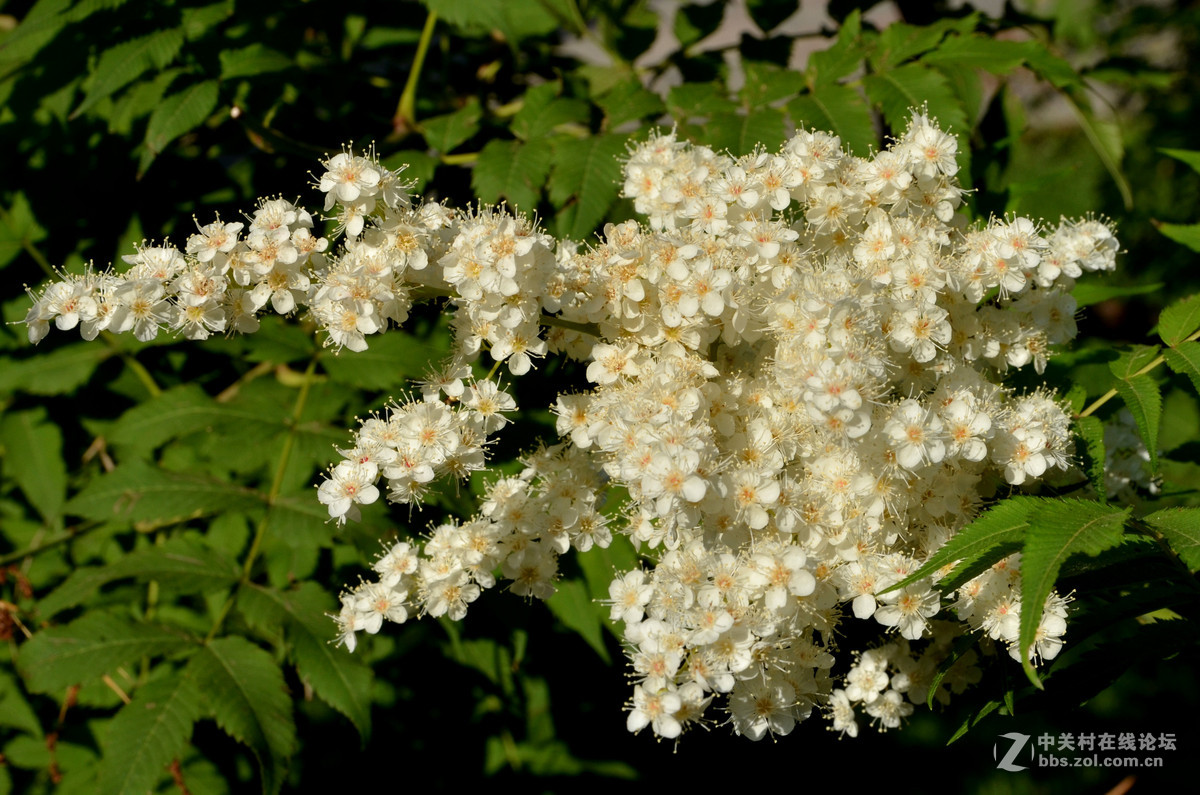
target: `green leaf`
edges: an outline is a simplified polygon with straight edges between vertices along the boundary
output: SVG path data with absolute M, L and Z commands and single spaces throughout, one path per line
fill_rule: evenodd
M 519 141 L 492 140 L 481 151 L 472 175 L 472 187 L 478 197 L 486 203 L 495 203 L 504 197 L 515 208 L 529 212 L 534 211 L 552 164 L 553 149 L 543 143 L 525 144 Z
M 162 70 L 177 58 L 185 40 L 183 27 L 159 31 L 127 41 L 110 48 L 101 54 L 95 70 L 88 80 L 88 90 L 83 100 L 69 117 L 73 119 L 152 69 Z
M 211 641 L 190 659 L 186 672 L 205 696 L 204 706 L 223 731 L 252 750 L 259 762 L 264 794 L 278 793 L 283 783 L 286 760 L 298 749 L 291 703 L 282 672 L 269 653 L 241 637 L 230 636 Z
M 152 113 L 160 103 L 167 90 L 177 77 L 185 73 L 185 69 L 169 69 L 162 72 L 152 80 L 138 82 L 114 102 L 111 112 L 107 115 L 109 131 L 124 136 L 130 136 L 135 121 Z
M 48 524 L 60 516 L 66 497 L 66 467 L 62 459 L 62 435 L 57 426 L 47 421 L 47 413 L 43 407 L 6 415 L 0 423 L 0 446 L 3 450 L 3 471 L 16 482 L 29 501 Z
M 266 422 L 277 426 L 282 425 L 255 408 L 217 402 L 196 385 L 184 385 L 167 391 L 125 412 L 117 421 L 107 435 L 108 441 L 114 444 L 136 445 L 138 449 L 150 450 L 170 440 L 200 431 L 212 431 L 221 426 L 241 423 L 249 425 L 257 425 Z
M 1027 42 L 1020 42 L 1001 40 L 979 35 L 954 35 L 948 37 L 934 50 L 925 54 L 921 59 L 923 63 L 952 69 L 977 68 L 999 75 L 1007 74 L 1025 62 L 1028 50 Z
M 1080 417 L 1075 422 L 1075 430 L 1077 434 L 1084 443 L 1084 469 L 1094 489 L 1102 500 L 1107 500 L 1105 472 L 1106 451 L 1104 441 L 1104 429 L 1103 424 L 1096 416 Z
M 668 94 L 667 105 L 672 116 L 679 122 L 685 122 L 694 117 L 706 117 L 721 113 L 731 113 L 736 111 L 736 105 L 728 98 L 724 86 L 717 83 L 685 83 L 671 89 Z
M 787 106 L 788 112 L 796 126 L 802 125 L 812 130 L 827 131 L 839 136 L 843 145 L 856 155 L 864 157 L 879 147 L 870 110 L 864 100 L 854 88 L 835 84 L 818 85 L 811 93 L 793 99 Z
M 814 92 L 818 86 L 831 85 L 855 72 L 864 60 L 864 50 L 859 40 L 861 35 L 861 11 L 856 9 L 847 16 L 838 32 L 837 40 L 830 48 L 810 55 L 806 69 L 806 76 Z
M 548 187 L 550 201 L 558 210 L 554 220 L 557 236 L 583 241 L 587 239 L 604 218 L 620 190 L 621 166 L 616 159 L 625 152 L 627 137 L 622 135 L 597 135 L 586 138 L 561 141 L 555 148 L 553 169 Z
M 958 139 L 957 159 L 960 169 L 969 172 L 970 149 L 968 143 L 971 130 L 964 108 L 944 75 L 928 66 L 914 63 L 889 70 L 881 74 L 869 75 L 863 78 L 863 84 L 868 96 L 881 107 L 885 119 L 895 134 L 899 134 L 909 126 L 912 110 L 926 108 L 931 119 L 936 119 L 944 131 L 954 134 Z
M 124 706 L 107 726 L 100 772 L 100 791 L 107 793 L 145 793 L 151 791 L 169 763 L 185 750 L 191 737 L 193 725 L 202 716 L 201 695 L 192 679 L 174 673 L 153 681 L 138 689 L 132 701 Z
M 783 111 L 773 108 L 762 108 L 745 112 L 731 112 L 716 114 L 703 127 L 705 138 L 701 143 L 707 144 L 717 151 L 727 150 L 735 156 L 749 153 L 759 146 L 764 147 L 769 151 L 776 151 L 785 139 L 785 116 Z
M 1200 224 L 1185 225 L 1168 223 L 1157 223 L 1156 227 L 1164 236 L 1196 252 L 1200 252 Z
M 1164 287 L 1163 283 L 1121 286 L 1113 286 L 1101 284 L 1091 281 L 1084 281 L 1076 284 L 1071 293 L 1076 300 L 1077 306 L 1082 307 L 1091 305 L 1112 299 L 1159 292 Z
M 16 730 L 40 739 L 44 734 L 39 718 L 27 701 L 25 692 L 14 673 L 7 668 L 0 671 L 0 727 Z
M 1175 347 L 1200 330 L 1200 293 L 1182 299 L 1163 309 L 1158 319 L 1158 335 L 1168 346 Z
M 738 94 L 744 106 L 749 109 L 760 108 L 783 99 L 797 94 L 806 88 L 806 80 L 801 73 L 789 70 L 767 62 L 743 61 L 744 83 Z
M 612 663 L 604 643 L 603 626 L 608 610 L 593 602 L 583 582 L 577 579 L 566 579 L 556 582 L 556 592 L 545 602 L 551 611 L 564 625 L 578 634 L 587 644 L 593 648 L 606 664 Z
M 292 58 L 283 53 L 265 46 L 260 43 L 255 43 L 240 49 L 222 50 L 219 54 L 222 80 L 229 80 L 285 70 L 291 68 L 294 62 Z
M 213 79 L 194 84 L 166 97 L 150 117 L 143 144 L 145 150 L 139 164 L 139 176 L 145 173 L 153 161 L 171 141 L 189 132 L 204 122 L 215 110 L 219 96 L 218 82 Z
M 238 608 L 251 626 L 272 630 L 286 624 L 292 658 L 302 678 L 306 680 L 318 697 L 350 719 L 365 742 L 370 733 L 372 670 L 357 657 L 330 642 L 335 633 L 335 624 L 327 615 L 337 610 L 337 600 L 311 581 L 290 592 L 251 584 L 241 589 L 238 595 Z
M 182 27 L 188 40 L 193 41 L 200 39 L 210 30 L 231 17 L 234 12 L 234 0 L 221 0 L 208 5 L 182 9 L 181 14 Z
M 48 232 L 38 225 L 27 198 L 23 192 L 17 191 L 12 197 L 12 204 L 4 212 L 0 212 L 0 269 L 9 264 L 24 250 L 25 245 L 38 242 L 46 238 Z
M 43 620 L 85 601 L 98 589 L 107 583 L 126 578 L 135 578 L 141 581 L 157 580 L 162 588 L 174 593 L 205 593 L 235 585 L 242 572 L 237 565 L 216 550 L 182 539 L 173 539 L 163 545 L 133 551 L 111 564 L 77 569 L 58 588 L 37 602 L 38 614 Z
M 479 132 L 482 109 L 478 100 L 472 95 L 463 107 L 451 113 L 426 119 L 420 122 L 420 130 L 430 148 L 446 155 Z
M 959 530 L 921 566 L 910 575 L 881 593 L 886 593 L 903 588 L 926 577 L 947 566 L 952 566 L 936 586 L 944 593 L 980 573 L 1017 550 L 1029 525 L 1031 514 L 1038 508 L 1039 500 L 1030 497 L 1016 496 L 1005 500 L 993 506 L 970 523 Z
M 1155 345 L 1133 345 L 1126 351 L 1122 352 L 1118 358 L 1109 362 L 1110 371 L 1119 379 L 1128 379 L 1138 375 L 1157 357 L 1161 349 Z
M 384 390 L 407 385 L 410 380 L 421 377 L 442 358 L 445 352 L 443 345 L 433 345 L 422 341 L 398 329 L 391 329 L 386 333 L 370 337 L 368 349 L 360 352 L 344 351 L 337 353 L 327 352 L 321 355 L 321 363 L 331 381 L 363 389 Z M 445 343 L 444 338 L 436 337 L 434 342 Z
M 112 472 L 95 480 L 68 502 L 64 509 L 67 514 L 98 520 L 120 519 L 130 522 L 148 522 L 163 524 L 231 511 L 244 510 L 262 505 L 262 496 L 250 489 L 194 475 L 170 473 L 143 462 L 128 461 Z
M 1185 163 L 1195 171 L 1200 172 L 1200 151 L 1165 148 L 1159 148 L 1160 152 Z
M 1158 469 L 1158 435 L 1162 409 L 1162 399 L 1158 385 L 1148 373 L 1124 380 L 1118 380 L 1114 386 L 1133 415 L 1143 442 L 1150 456 L 1151 475 Z
M 1175 347 L 1165 350 L 1163 354 L 1167 365 L 1173 372 L 1188 376 L 1196 390 L 1200 394 L 1200 342 L 1194 341 L 1182 342 Z
M 95 680 L 119 667 L 136 661 L 145 656 L 155 656 L 185 649 L 196 642 L 181 633 L 162 626 L 140 623 L 113 613 L 90 611 L 68 625 L 43 630 L 21 646 L 17 665 L 30 691 L 38 693 L 57 693 L 72 685 Z
M 1159 531 L 1189 570 L 1194 573 L 1200 570 L 1200 508 L 1170 508 L 1160 510 L 1143 517 L 1142 521 Z
M 1064 59 L 1050 52 L 1044 43 L 1036 41 L 1030 41 L 1026 43 L 1025 61 L 1028 67 L 1041 78 L 1046 80 L 1059 89 L 1083 86 L 1083 81 L 1078 71 Z
M 82 342 L 53 350 L 43 355 L 34 355 L 22 360 L 0 359 L 0 392 L 22 391 L 37 395 L 50 395 L 69 394 L 88 381 L 98 365 L 113 353 L 105 346 Z
M 1044 610 L 1044 605 L 1067 558 L 1076 554 L 1096 555 L 1120 543 L 1124 525 L 1131 508 L 1117 509 L 1103 503 L 1069 499 L 1041 499 L 1036 510 L 1030 514 L 1030 524 L 1026 531 L 1021 564 L 1022 587 L 1022 606 L 1020 618 L 1019 648 L 1026 653 L 1033 645 Z M 1042 688 L 1027 653 L 1020 655 L 1027 675 L 1035 687 Z
M 1116 185 L 1122 197 L 1124 205 L 1127 210 L 1131 209 L 1133 201 L 1131 187 L 1121 168 L 1124 150 L 1120 129 L 1115 122 L 1103 122 L 1096 120 L 1067 93 L 1063 92 L 1063 96 L 1076 117 L 1085 135 Z
M 902 23 L 894 23 L 888 26 L 879 34 L 871 61 L 875 71 L 885 72 L 903 62 L 935 48 L 952 27 L 957 27 L 964 33 L 973 30 L 975 26 L 974 18 L 970 17 L 964 20 L 943 19 L 933 24 L 924 26 L 915 26 Z
M 562 87 L 558 82 L 547 82 L 529 89 L 523 97 L 522 106 L 513 119 L 510 129 L 514 135 L 527 142 L 549 135 L 560 125 L 587 123 L 590 114 L 588 104 L 582 100 L 561 98 L 557 97 Z
M 644 88 L 637 78 L 632 77 L 620 81 L 596 98 L 595 102 L 605 113 L 605 129 L 612 131 L 624 124 L 650 116 L 657 117 L 665 112 L 665 105 L 658 95 Z

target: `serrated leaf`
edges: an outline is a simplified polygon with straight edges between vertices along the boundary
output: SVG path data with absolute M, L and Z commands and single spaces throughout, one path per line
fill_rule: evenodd
M 186 70 L 177 68 L 163 71 L 152 80 L 138 82 L 114 102 L 111 112 L 107 116 L 109 132 L 126 136 L 131 133 L 135 121 L 150 114 L 158 106 L 169 87 Z
M 610 656 L 604 643 L 603 627 L 607 609 L 598 606 L 591 598 L 583 582 L 577 579 L 566 579 L 556 582 L 556 592 L 545 602 L 551 611 L 564 625 L 578 634 L 603 659 L 606 664 L 611 662 Z
M 219 552 L 208 547 L 181 539 L 168 541 L 165 545 L 133 551 L 111 564 L 77 569 L 56 589 L 37 603 L 39 616 L 44 620 L 63 610 L 84 602 L 103 585 L 120 579 L 133 578 L 143 581 L 158 580 L 161 587 L 175 593 L 205 593 L 235 584 L 241 575 L 239 567 Z
M 1078 307 L 1084 307 L 1112 299 L 1159 292 L 1164 287 L 1164 283 L 1157 283 L 1141 285 L 1115 286 L 1100 284 L 1093 281 L 1084 281 L 1076 284 L 1071 293 L 1075 299 Z
M 1036 41 L 1026 42 L 1025 60 L 1028 67 L 1040 77 L 1060 89 L 1082 86 L 1083 80 L 1078 71 L 1074 68 L 1064 59 L 1050 52 L 1044 43 Z
M 420 128 L 427 144 L 434 150 L 446 155 L 479 132 L 482 109 L 477 98 L 468 97 L 466 104 L 454 112 L 420 121 Z
M 1158 530 L 1191 572 L 1200 571 L 1200 508 L 1170 508 L 1155 512 L 1143 517 L 1142 521 Z
M 561 141 L 555 148 L 553 169 L 548 187 L 550 201 L 559 210 L 554 219 L 557 236 L 583 241 L 587 239 L 603 219 L 620 191 L 621 168 L 617 158 L 625 152 L 627 137 L 622 135 L 599 135 L 586 138 Z
M 512 133 L 519 138 L 528 142 L 548 135 L 557 127 L 564 124 L 586 122 L 589 117 L 589 106 L 585 101 L 558 97 L 561 87 L 558 82 L 547 82 L 529 89 L 522 99 L 522 106 L 513 119 L 511 126 Z
M 144 793 L 152 790 L 167 765 L 184 751 L 191 737 L 193 725 L 202 716 L 201 695 L 192 679 L 178 674 L 171 675 L 152 681 L 139 688 L 132 701 L 124 706 L 107 726 L 100 772 L 100 790 L 106 793 Z
M 1038 507 L 1038 499 L 1018 495 L 996 504 L 958 531 L 921 566 L 910 575 L 881 593 L 886 593 L 903 588 L 932 574 L 948 564 L 955 564 L 937 585 L 944 593 L 953 587 L 952 583 L 963 582 L 1016 551 L 1029 524 L 1029 517 Z
M 232 16 L 234 12 L 234 0 L 221 0 L 210 5 L 181 9 L 181 25 L 189 42 L 197 40 L 210 30 Z
M 244 510 L 262 505 L 262 496 L 255 491 L 220 481 L 193 475 L 171 473 L 142 462 L 131 461 L 123 463 L 115 470 L 92 481 L 84 490 L 68 501 L 63 511 L 71 515 L 100 520 L 120 519 L 131 522 L 165 523 L 231 511 Z
M 535 210 L 552 163 L 553 149 L 541 143 L 527 144 L 517 141 L 492 140 L 480 152 L 472 176 L 472 187 L 478 197 L 486 203 L 496 203 L 503 197 L 513 206 L 528 213 Z
M 184 37 L 183 27 L 159 31 L 127 41 L 110 48 L 101 54 L 96 67 L 88 82 L 89 87 L 83 100 L 71 115 L 73 119 L 152 69 L 162 70 L 174 60 L 182 48 Z
M 806 76 L 811 87 L 815 90 L 818 86 L 831 85 L 857 71 L 864 58 L 864 51 L 859 41 L 861 33 L 861 11 L 856 9 L 846 17 L 839 30 L 836 41 L 830 48 L 810 54 L 806 68 Z
M 648 116 L 656 117 L 664 113 L 666 109 L 664 103 L 658 95 L 642 87 L 640 81 L 635 78 L 628 78 L 617 83 L 595 99 L 595 103 L 604 111 L 607 130 L 611 131 L 630 121 L 639 120 Z
M 1031 515 L 1022 550 L 1021 571 L 1022 604 L 1018 644 L 1023 666 L 1031 682 L 1040 689 L 1041 685 L 1026 652 L 1032 648 L 1044 610 L 1044 605 L 1067 558 L 1076 554 L 1096 555 L 1120 543 L 1125 522 L 1131 509 L 1116 509 L 1104 503 L 1067 499 L 1041 499 L 1037 509 Z
M 166 147 L 170 142 L 194 129 L 205 121 L 215 110 L 219 96 L 218 82 L 213 79 L 194 84 L 165 98 L 150 117 L 143 143 L 144 151 L 139 166 L 139 175 L 144 174 L 152 162 Z
M 1005 75 L 1025 62 L 1028 49 L 1027 43 L 996 39 L 979 35 L 953 35 L 948 37 L 934 50 L 925 54 L 921 59 L 922 63 L 948 68 L 977 68 L 999 75 Z
M 24 690 L 13 673 L 7 668 L 0 671 L 0 727 L 14 729 L 39 739 L 44 735 L 40 720 L 28 702 Z
M 1074 424 L 1076 433 L 1084 443 L 1084 469 L 1092 486 L 1102 500 L 1107 500 L 1105 473 L 1106 450 L 1104 442 L 1104 430 L 1103 423 L 1097 418 L 1092 416 L 1078 418 Z
M 155 448 L 169 440 L 200 431 L 211 431 L 225 425 L 242 423 L 252 425 L 266 422 L 277 425 L 271 417 L 254 408 L 216 401 L 196 385 L 185 385 L 167 391 L 125 412 L 117 421 L 107 435 L 108 441 L 114 444 L 130 444 L 147 450 Z
M 736 106 L 727 96 L 724 87 L 716 83 L 685 83 L 670 89 L 667 98 L 667 105 L 670 112 L 677 122 L 684 122 L 694 117 L 707 117 L 715 114 L 736 112 Z
M 703 127 L 705 139 L 700 141 L 718 151 L 726 150 L 735 156 L 749 153 L 760 145 L 769 151 L 776 151 L 783 142 L 785 134 L 785 116 L 782 110 L 771 108 L 763 108 L 743 113 L 735 112 L 715 114 Z
M 1159 354 L 1161 348 L 1156 345 L 1135 345 L 1122 352 L 1117 359 L 1109 362 L 1109 368 L 1113 375 L 1120 379 L 1128 379 L 1141 374 L 1143 370 L 1149 366 Z
M 251 626 L 271 628 L 286 624 L 288 638 L 292 645 L 292 658 L 300 674 L 311 686 L 319 698 L 344 715 L 353 723 L 364 742 L 370 734 L 372 670 L 349 652 L 330 642 L 335 634 L 335 625 L 327 615 L 337 609 L 337 600 L 311 581 L 290 592 L 251 584 L 239 590 L 238 607 Z
M 40 693 L 56 693 L 71 685 L 95 680 L 121 666 L 138 660 L 142 657 L 166 654 L 188 648 L 194 641 L 181 633 L 161 626 L 141 623 L 112 613 L 91 611 L 68 625 L 42 630 L 22 646 L 16 663 L 30 691 Z
M 883 72 L 905 61 L 935 48 L 952 28 L 958 28 L 961 34 L 974 29 L 975 23 L 973 16 L 962 20 L 944 18 L 930 25 L 920 26 L 897 23 L 890 24 L 879 34 L 874 51 L 871 56 L 872 65 L 876 71 Z
M 1155 226 L 1164 236 L 1196 252 L 1200 252 L 1200 224 L 1185 224 L 1159 223 Z
M 69 394 L 88 381 L 98 365 L 113 353 L 105 346 L 83 342 L 59 348 L 42 355 L 36 355 L 20 360 L 5 358 L 0 360 L 0 392 L 22 391 L 37 395 L 50 395 Z
M 1150 457 L 1151 475 L 1158 469 L 1158 436 L 1162 407 L 1162 399 L 1158 385 L 1149 374 L 1116 381 L 1115 388 L 1133 415 L 1141 437 Z
M 1200 394 L 1200 342 L 1194 341 L 1188 341 L 1180 344 L 1173 348 L 1165 350 L 1163 354 L 1167 365 L 1173 372 L 1188 376 L 1196 390 Z
M 322 366 L 332 381 L 363 389 L 383 390 L 406 385 L 412 379 L 422 377 L 445 353 L 445 347 L 424 342 L 398 329 L 391 329 L 387 333 L 373 336 L 368 339 L 369 349 L 360 352 L 344 351 L 338 353 L 326 352 L 320 357 Z M 443 343 L 443 338 L 435 337 L 434 342 Z
M 942 130 L 954 134 L 958 139 L 957 161 L 961 170 L 969 173 L 970 149 L 968 144 L 970 128 L 965 110 L 944 75 L 928 66 L 914 63 L 864 77 L 863 84 L 868 96 L 881 107 L 885 120 L 897 135 L 908 127 L 912 110 L 926 108 L 930 118 L 938 121 Z
M 1200 151 L 1166 148 L 1159 148 L 1160 152 L 1185 163 L 1195 171 L 1200 172 Z
M 37 223 L 28 200 L 23 192 L 17 191 L 12 198 L 12 203 L 0 216 L 0 268 L 4 267 L 16 258 L 24 249 L 25 245 L 44 240 L 48 232 Z
M 212 716 L 222 730 L 251 749 L 259 763 L 264 793 L 271 795 L 278 792 L 283 784 L 286 760 L 296 751 L 297 746 L 293 713 L 283 674 L 269 653 L 241 637 L 229 636 L 211 641 L 191 658 L 186 671 L 206 697 L 204 703 L 207 714 Z
M 817 85 L 811 93 L 793 99 L 787 106 L 788 112 L 796 126 L 802 125 L 812 130 L 827 131 L 839 136 L 844 147 L 862 158 L 879 147 L 874 125 L 868 105 L 854 88 L 836 84 Z
M 0 423 L 0 446 L 4 451 L 3 467 L 5 474 L 16 482 L 29 501 L 48 524 L 60 516 L 66 496 L 66 467 L 62 459 L 62 435 L 57 426 L 47 421 L 47 412 L 42 408 L 7 414 Z
M 1158 334 L 1168 346 L 1176 346 L 1200 330 L 1200 293 L 1180 300 L 1163 309 L 1158 320 Z
M 803 74 L 783 68 L 768 62 L 743 61 L 744 83 L 738 95 L 744 106 L 750 109 L 762 107 L 796 94 L 805 89 L 806 81 Z
M 255 43 L 240 49 L 222 50 L 219 54 L 222 80 L 229 80 L 285 70 L 293 66 L 293 59 L 281 52 L 265 46 L 260 43 Z

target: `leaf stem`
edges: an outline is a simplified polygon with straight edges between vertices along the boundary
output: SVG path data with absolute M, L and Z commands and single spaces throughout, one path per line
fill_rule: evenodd
M 249 551 L 246 557 L 238 587 L 249 582 L 253 569 L 261 548 L 271 514 L 271 510 L 280 492 L 301 417 L 305 408 L 318 359 L 314 358 L 308 364 L 293 408 L 289 430 L 285 439 L 269 492 L 266 497 L 267 511 L 259 522 Z M 206 644 L 215 638 L 232 607 L 236 596 L 236 588 L 225 601 L 217 618 L 205 639 Z
M 1118 394 L 1117 390 L 1113 388 L 1100 397 L 1075 416 L 1076 419 L 1090 416 L 1106 403 Z M 1124 380 L 1128 380 L 1151 372 L 1165 361 L 1165 355 L 1160 355 L 1131 376 Z M 1183 342 L 1200 340 L 1200 330 L 1185 339 Z
M 438 17 L 436 12 L 430 11 L 423 28 L 414 59 L 393 120 L 393 125 L 395 129 L 399 130 L 406 126 L 416 128 L 415 103 L 417 86 Z
M 73 530 L 69 529 L 63 534 L 50 540 L 31 545 L 23 549 L 0 556 L 0 568 L 22 559 L 35 556 L 46 550 L 54 548 L 93 531 L 103 526 L 103 523 L 98 522 L 80 526 L 79 528 Z

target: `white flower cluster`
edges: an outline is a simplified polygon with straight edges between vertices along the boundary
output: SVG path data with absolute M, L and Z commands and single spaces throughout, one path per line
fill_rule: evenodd
M 560 396 L 553 409 L 563 444 L 532 454 L 522 475 L 493 483 L 479 517 L 441 526 L 419 547 L 400 541 L 375 566 L 380 578 L 345 593 L 339 622 L 343 642 L 418 613 L 458 618 L 498 573 L 521 595 L 552 594 L 560 555 L 627 534 L 646 554 L 646 567 L 616 575 L 610 590 L 612 620 L 622 622 L 634 683 L 627 726 L 670 739 L 723 708 L 736 732 L 754 738 L 787 733 L 818 706 L 827 707 L 835 728 L 853 733 L 855 703 L 885 728 L 898 724 L 924 672 L 945 656 L 948 637 L 973 629 L 1013 646 L 1017 566 L 983 575 L 959 593 L 958 622 L 935 621 L 944 608 L 930 578 L 888 592 L 977 515 L 985 499 L 1068 467 L 1073 452 L 1068 413 L 1051 392 L 1016 394 L 998 381 L 1008 368 L 1044 368 L 1051 346 L 1074 337 L 1074 278 L 1115 267 L 1116 239 L 1100 221 L 1063 222 L 1049 231 L 1022 217 L 966 226 L 953 139 L 918 112 L 893 146 L 866 159 L 847 155 L 835 136 L 799 130 L 780 150 L 735 158 L 658 133 L 633 149 L 625 165 L 625 194 L 650 223 L 609 224 L 596 245 L 561 244 L 501 208 L 456 212 L 437 204 L 411 205 L 396 174 L 348 151 L 329 160 L 319 184 L 348 239 L 336 255 L 294 242 L 308 219 L 293 207 L 266 237 L 209 234 L 211 260 L 232 269 L 246 318 L 269 300 L 282 313 L 305 301 L 333 345 L 361 351 L 369 336 L 404 320 L 414 297 L 443 296 L 454 305 L 455 353 L 415 400 L 368 420 L 318 490 L 338 520 L 378 499 L 381 474 L 393 502 L 412 502 L 439 473 L 462 477 L 484 466 L 484 444 L 516 405 L 489 380 L 471 381 L 469 364 L 484 350 L 518 376 L 551 351 L 584 361 L 591 390 Z M 836 629 L 850 615 L 900 636 L 888 645 L 859 654 L 846 688 L 834 688 Z M 1052 594 L 1032 655 L 1052 658 L 1065 630 L 1065 601 Z M 30 336 L 40 338 L 49 319 L 72 326 L 58 286 L 50 287 L 30 312 Z M 607 494 L 628 495 L 615 520 L 598 512 Z M 169 301 L 162 283 L 142 296 L 147 303 Z M 273 254 L 256 254 L 270 238 Z
M 121 333 L 131 331 L 141 341 L 153 340 L 163 326 L 190 339 L 206 339 L 210 334 L 224 331 L 253 332 L 259 327 L 255 314 L 269 302 L 282 315 L 292 311 L 310 288 L 310 270 L 321 267 L 328 240 L 312 235 L 313 219 L 307 212 L 284 199 L 263 199 L 251 219 L 245 237 L 241 237 L 244 223 L 224 223 L 218 218 L 189 237 L 184 252 L 168 244 L 140 247 L 136 253 L 123 258 L 131 267 L 123 272 L 86 270 L 82 275 L 62 274 L 62 280 L 48 285 L 35 300 L 25 319 L 30 341 L 36 343 L 46 335 L 51 319 L 60 330 L 78 327 L 84 339 L 92 340 L 102 331 Z

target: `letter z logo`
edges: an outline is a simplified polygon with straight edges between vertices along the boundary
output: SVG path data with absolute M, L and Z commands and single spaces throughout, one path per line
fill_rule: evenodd
M 1016 759 L 1029 740 L 1031 735 L 1017 733 L 1008 733 L 999 736 L 1004 739 L 1010 739 L 1012 743 L 1006 754 L 997 763 L 997 768 L 1011 772 L 1018 772 L 1028 768 L 1023 765 L 1014 764 Z M 995 759 L 998 753 L 998 743 L 993 746 L 993 758 Z M 1031 745 L 1030 750 L 1030 758 L 1032 761 L 1033 750 Z

